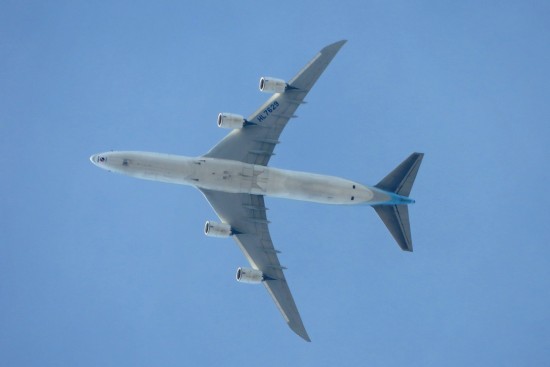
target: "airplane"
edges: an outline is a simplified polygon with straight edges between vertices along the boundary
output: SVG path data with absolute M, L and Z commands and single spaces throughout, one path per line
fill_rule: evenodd
M 346 41 L 342 40 L 324 47 L 289 81 L 265 76 L 260 79 L 259 90 L 273 95 L 259 109 L 247 118 L 233 113 L 219 113 L 217 120 L 218 127 L 233 130 L 203 156 L 194 157 L 135 151 L 113 151 L 93 155 L 89 158 L 93 164 L 103 169 L 142 179 L 193 186 L 201 191 L 221 221 L 206 221 L 203 232 L 210 237 L 233 237 L 248 261 L 251 267 L 238 267 L 236 277 L 238 282 L 264 285 L 290 328 L 307 342 L 311 341 L 303 323 L 288 285 L 276 250 L 270 236 L 264 196 L 276 197 L 327 204 L 350 205 L 368 205 L 373 207 L 403 251 L 413 251 L 409 220 L 408 205 L 415 202 L 409 195 L 424 153 L 413 153 L 377 184 L 370 186 L 342 178 L 311 173 L 286 170 L 267 166 L 283 130 L 299 106 L 304 103 L 304 98 Z

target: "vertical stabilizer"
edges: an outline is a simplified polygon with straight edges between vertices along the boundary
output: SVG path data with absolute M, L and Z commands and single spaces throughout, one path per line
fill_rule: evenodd
M 389 202 L 386 204 L 380 204 L 373 207 L 382 220 L 400 247 L 405 251 L 413 251 L 408 209 L 407 205 L 399 204 Z M 424 154 L 422 153 L 413 153 L 374 187 L 404 197 L 408 197 L 410 193 Z

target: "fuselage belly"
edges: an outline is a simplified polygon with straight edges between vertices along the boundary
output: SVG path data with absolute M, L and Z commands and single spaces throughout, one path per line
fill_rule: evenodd
M 195 158 L 155 153 L 133 152 L 110 152 L 91 157 L 93 163 L 105 169 L 138 178 L 176 184 L 195 186 L 199 188 L 234 193 L 244 193 L 328 204 L 337 204 L 344 205 L 384 203 L 392 199 L 386 193 L 365 185 L 338 177 L 295 171 L 285 170 L 235 161 L 203 157 Z

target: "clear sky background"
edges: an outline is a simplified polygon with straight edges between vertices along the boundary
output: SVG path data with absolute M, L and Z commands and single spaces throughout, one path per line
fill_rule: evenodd
M 550 364 L 550 237 L 548 233 L 550 137 L 550 4 L 546 1 L 314 1 L 91 2 L 87 1 L 3 1 L 0 5 L 0 254 L 0 364 L 4 366 L 247 366 L 359 365 L 364 366 L 541 366 Z M 266 198 L 273 241 L 282 252 L 280 258 L 312 343 L 305 343 L 287 327 L 264 287 L 236 283 L 233 273 L 247 262 L 232 240 L 207 238 L 202 233 L 204 221 L 217 218 L 200 193 L 193 188 L 143 181 L 99 170 L 87 160 L 91 154 L 111 150 L 144 150 L 194 156 L 204 154 L 229 131 L 216 128 L 217 112 L 251 113 L 270 96 L 257 91 L 261 75 L 290 79 L 321 47 L 341 39 L 349 39 L 284 131 L 271 166 L 336 175 L 374 185 L 414 150 L 426 154 L 411 195 L 418 201 L 410 210 L 415 253 L 402 253 L 374 211 L 367 207 L 341 207 Z

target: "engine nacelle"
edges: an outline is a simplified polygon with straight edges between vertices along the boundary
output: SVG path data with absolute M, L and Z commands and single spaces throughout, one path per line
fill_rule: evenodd
M 264 277 L 263 273 L 259 270 L 248 268 L 243 267 L 239 267 L 237 270 L 236 277 L 237 281 L 239 282 L 251 284 L 257 284 L 261 283 L 264 279 Z
M 219 113 L 217 120 L 217 124 L 219 128 L 236 129 L 241 129 L 247 123 L 243 116 L 237 114 L 225 113 Z
M 284 93 L 288 86 L 288 84 L 283 80 L 270 77 L 262 77 L 259 83 L 259 87 L 260 91 L 267 93 Z
M 233 233 L 231 226 L 225 223 L 219 223 L 211 221 L 206 221 L 204 229 L 205 236 L 206 235 L 210 237 L 220 237 L 222 238 L 231 236 Z

